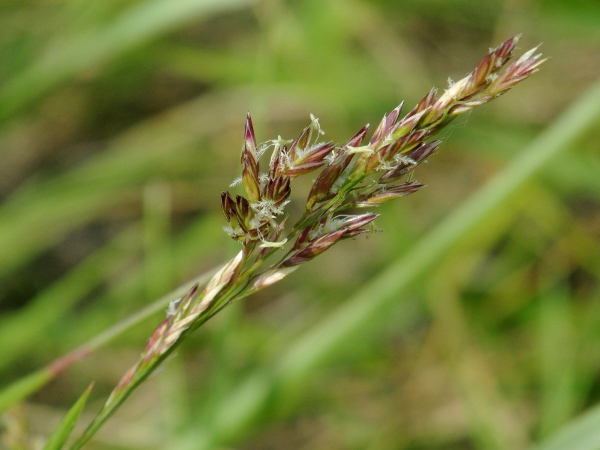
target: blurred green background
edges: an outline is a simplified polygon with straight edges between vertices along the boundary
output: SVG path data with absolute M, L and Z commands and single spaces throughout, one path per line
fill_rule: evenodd
M 382 233 L 343 242 L 277 285 L 224 311 L 179 348 L 178 353 L 125 404 L 89 445 L 89 449 L 523 449 L 542 440 L 600 401 L 600 130 L 598 118 L 514 192 L 440 247 L 434 232 L 495 174 L 513 163 L 544 130 L 564 131 L 555 121 L 572 104 L 584 98 L 600 73 L 600 3 L 596 0 L 410 1 L 395 0 L 106 0 L 86 3 L 63 0 L 3 0 L 0 8 L 0 384 L 4 387 L 82 344 L 188 280 L 234 256 L 238 246 L 221 230 L 220 194 L 237 175 L 246 111 L 251 111 L 258 140 L 297 137 L 312 113 L 319 117 L 327 138 L 342 143 L 367 122 L 374 125 L 403 99 L 410 109 L 430 88 L 464 77 L 488 50 L 521 31 L 520 53 L 543 42 L 542 52 L 550 58 L 539 74 L 445 130 L 442 151 L 416 171 L 416 179 L 429 186 L 415 195 L 379 208 Z M 126 369 L 136 361 L 148 335 L 164 315 L 163 311 L 129 330 L 65 372 L 28 400 L 10 409 L 1 420 L 2 448 L 36 448 L 90 382 L 97 383 L 81 423 L 87 423 Z M 299 208 L 307 192 L 293 193 Z M 417 262 L 432 254 L 433 263 Z M 382 273 L 389 279 L 383 294 Z

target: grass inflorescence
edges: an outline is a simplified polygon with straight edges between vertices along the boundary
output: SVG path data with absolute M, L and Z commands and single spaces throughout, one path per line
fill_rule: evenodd
M 241 156 L 242 176 L 231 185 L 241 185 L 245 195 L 232 196 L 229 192 L 221 192 L 221 206 L 227 224 L 223 230 L 242 247 L 237 256 L 222 267 L 202 289 L 196 283 L 186 295 L 171 301 L 167 311 L 167 316 L 152 333 L 139 361 L 125 374 L 89 427 L 72 448 L 79 448 L 90 438 L 140 384 L 154 371 L 185 337 L 229 304 L 278 282 L 300 266 L 326 251 L 338 242 L 369 232 L 378 214 L 356 212 L 363 208 L 372 208 L 415 192 L 424 186 L 410 178 L 414 170 L 437 151 L 442 141 L 432 139 L 435 135 L 457 117 L 500 96 L 535 72 L 545 60 L 532 49 L 510 64 L 519 36 L 515 36 L 489 52 L 468 76 L 452 84 L 440 96 L 434 88 L 402 118 L 402 104 L 383 117 L 370 139 L 365 142 L 369 126 L 363 127 L 343 145 L 320 141 L 324 133 L 318 119 L 311 114 L 309 124 L 297 138 L 287 140 L 280 137 L 261 144 L 257 143 L 251 116 L 247 115 Z M 309 190 L 301 217 L 293 221 L 286 212 L 295 178 L 317 174 Z M 262 160 L 270 149 L 271 153 L 266 166 Z

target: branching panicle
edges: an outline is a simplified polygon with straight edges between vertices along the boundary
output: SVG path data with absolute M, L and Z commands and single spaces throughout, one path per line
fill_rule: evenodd
M 324 133 L 317 118 L 311 115 L 309 124 L 296 139 L 290 140 L 279 138 L 257 145 L 251 117 L 247 116 L 241 158 L 241 183 L 245 196 L 221 192 L 221 206 L 226 222 L 225 231 L 243 246 L 239 254 L 219 271 L 202 291 L 195 285 L 183 299 L 172 302 L 165 319 L 152 334 L 139 362 L 125 375 L 78 444 L 84 444 L 124 400 L 162 361 L 181 341 L 186 334 L 199 326 L 229 303 L 242 298 L 281 280 L 300 265 L 311 260 L 340 241 L 369 231 L 378 215 L 373 213 L 353 214 L 352 208 L 374 207 L 418 191 L 424 185 L 403 179 L 438 150 L 441 140 L 428 140 L 456 117 L 496 98 L 537 71 L 544 60 L 532 49 L 506 68 L 520 37 L 515 36 L 489 52 L 467 77 L 453 83 L 438 97 L 436 89 L 430 90 L 414 108 L 401 118 L 402 103 L 383 117 L 367 144 L 363 145 L 368 129 L 368 125 L 359 130 L 345 145 L 337 146 L 330 142 L 318 142 Z M 309 191 L 302 216 L 289 227 L 285 207 L 289 202 L 294 178 L 319 171 Z M 259 160 L 268 149 L 272 149 L 267 171 L 261 174 Z

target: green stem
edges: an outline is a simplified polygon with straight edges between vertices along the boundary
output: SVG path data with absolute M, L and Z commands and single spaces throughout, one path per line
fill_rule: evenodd
M 170 301 L 185 294 L 194 283 L 206 284 L 214 270 L 200 275 L 193 280 L 179 287 L 128 318 L 116 324 L 69 353 L 60 357 L 43 368 L 32 373 L 4 388 L 0 393 L 0 413 L 36 392 L 74 363 L 98 349 L 103 347 L 113 339 L 147 319 L 166 307 Z

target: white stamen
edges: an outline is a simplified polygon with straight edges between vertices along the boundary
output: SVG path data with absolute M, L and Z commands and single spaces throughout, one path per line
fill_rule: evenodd
M 256 203 L 251 203 L 251 207 L 255 213 L 258 220 L 262 220 L 267 219 L 269 220 L 274 219 L 279 215 L 283 214 L 285 206 L 289 203 L 289 200 L 285 201 L 280 205 L 275 205 L 273 201 L 264 199 Z
M 169 303 L 168 307 L 166 310 L 167 317 L 171 317 L 175 315 L 177 311 L 177 308 L 182 300 L 182 298 L 178 298 L 174 300 L 173 300 Z
M 264 188 L 268 182 L 269 180 L 269 175 L 266 173 L 260 173 L 259 176 L 259 183 L 261 188 Z
M 337 154 L 334 148 L 328 155 L 326 155 L 324 159 L 328 164 L 332 164 L 335 159 L 337 155 Z
M 394 160 L 398 163 L 402 163 L 408 165 L 417 165 L 417 162 L 413 159 L 405 155 L 396 155 L 394 158 Z

